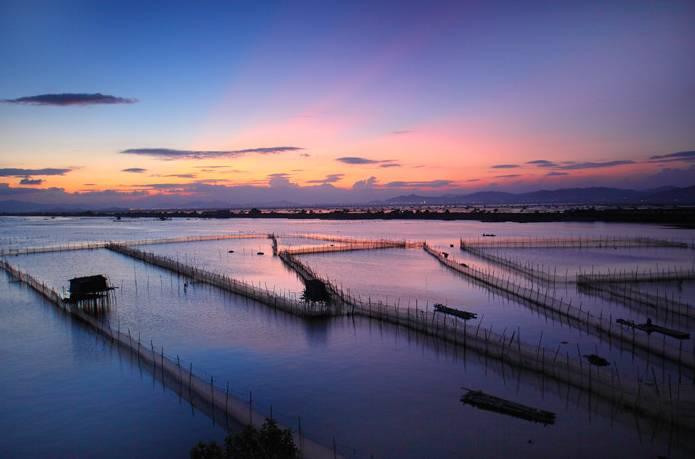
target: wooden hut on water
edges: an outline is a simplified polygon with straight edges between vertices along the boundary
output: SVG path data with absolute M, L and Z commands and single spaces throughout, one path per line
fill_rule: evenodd
M 106 296 L 111 287 L 109 286 L 107 278 L 103 275 L 92 275 L 90 276 L 76 277 L 69 280 L 70 284 L 70 293 L 69 302 L 76 302 L 84 300 L 101 298 Z

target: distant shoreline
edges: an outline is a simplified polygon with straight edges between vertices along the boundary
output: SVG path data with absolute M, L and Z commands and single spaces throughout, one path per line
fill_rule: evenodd
M 536 223 L 551 222 L 595 222 L 661 224 L 687 228 L 695 228 L 695 208 L 651 208 L 647 209 L 568 209 L 561 211 L 535 212 L 512 212 L 483 210 L 468 212 L 417 210 L 404 210 L 394 209 L 383 211 L 336 210 L 325 212 L 317 212 L 312 209 L 298 209 L 290 211 L 264 210 L 160 210 L 56 212 L 0 213 L 0 216 L 76 217 L 143 218 L 171 219 L 176 218 L 207 218 L 220 219 L 243 218 L 310 220 L 310 219 L 347 221 L 354 220 L 411 220 L 434 221 L 475 221 L 495 223 L 502 222 Z

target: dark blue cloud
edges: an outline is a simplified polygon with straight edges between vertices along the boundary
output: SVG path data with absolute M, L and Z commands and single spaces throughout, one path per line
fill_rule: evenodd
M 538 167 L 549 168 L 556 167 L 557 165 L 555 162 L 547 160 L 531 160 L 533 161 L 529 161 L 525 164 L 530 164 Z
M 682 151 L 670 154 L 650 156 L 650 162 L 663 162 L 686 161 L 695 161 L 695 151 Z
M 121 172 L 134 173 L 143 173 L 147 171 L 147 169 L 135 167 L 131 168 L 122 169 Z
M 496 169 L 509 169 L 521 167 L 519 165 L 515 164 L 497 164 L 499 165 L 495 165 L 491 166 L 491 168 Z
M 28 177 L 23 178 L 19 181 L 20 185 L 27 185 L 32 186 L 36 185 L 40 185 L 45 181 L 42 179 L 35 179 Z
M 0 168 L 0 177 L 17 177 L 40 176 L 47 176 L 64 175 L 72 170 L 68 168 L 47 168 L 35 169 L 13 168 Z
M 448 186 L 454 183 L 450 180 L 446 180 L 440 179 L 441 180 L 421 181 L 395 181 L 389 182 L 384 185 L 387 188 L 417 188 L 421 187 L 426 188 L 439 188 Z
M 63 106 L 71 106 L 75 105 L 79 106 L 105 104 L 131 104 L 138 101 L 135 99 L 124 98 L 98 93 L 91 94 L 81 93 L 60 93 L 58 94 L 44 94 L 33 96 L 22 97 L 14 99 L 6 99 L 1 102 L 13 104 L 36 105 Z
M 363 157 L 348 156 L 336 158 L 335 160 L 346 164 L 357 165 L 378 164 L 382 165 L 379 167 L 398 167 L 396 166 L 387 166 L 387 164 L 396 164 L 395 160 L 377 160 L 365 158 Z
M 225 157 L 237 157 L 252 154 L 256 154 L 263 155 L 302 150 L 304 148 L 291 146 L 277 146 L 273 147 L 263 147 L 234 150 L 184 150 L 164 148 L 139 148 L 129 149 L 121 151 L 122 154 L 127 154 L 152 157 L 165 160 L 186 159 L 203 159 Z
M 607 168 L 619 166 L 624 165 L 635 164 L 635 161 L 629 160 L 614 160 L 616 161 L 596 162 L 569 162 L 565 165 L 555 166 L 555 168 L 565 170 L 595 169 L 600 168 Z

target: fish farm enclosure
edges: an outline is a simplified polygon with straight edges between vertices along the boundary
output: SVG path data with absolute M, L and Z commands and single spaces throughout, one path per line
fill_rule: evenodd
M 695 446 L 695 231 L 654 226 L 587 223 L 518 223 L 359 221 L 347 226 L 338 222 L 306 220 L 132 220 L 0 217 L 0 279 L 3 301 L 0 311 L 0 397 L 2 401 L 0 457 L 82 456 L 96 450 L 100 457 L 149 456 L 185 457 L 196 442 L 214 440 L 270 418 L 291 431 L 303 457 L 387 458 L 452 457 L 694 457 Z M 39 446 L 30 441 L 39 435 L 46 440 Z

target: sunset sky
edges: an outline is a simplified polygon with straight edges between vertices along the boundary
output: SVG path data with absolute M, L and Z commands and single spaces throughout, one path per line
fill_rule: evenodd
M 0 0 L 0 200 L 43 202 L 86 202 L 96 205 L 141 205 L 157 194 L 168 204 L 193 200 L 237 204 L 289 201 L 302 203 L 355 202 L 411 193 L 444 194 L 488 190 L 515 191 L 597 185 L 636 188 L 695 184 L 695 1 L 533 2 L 259 2 L 46 2 Z

